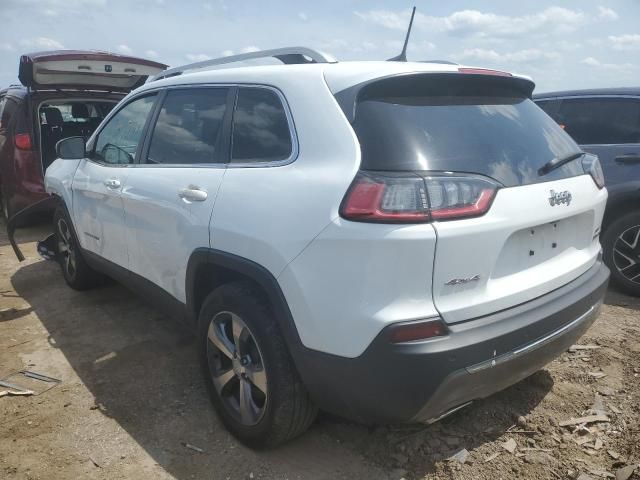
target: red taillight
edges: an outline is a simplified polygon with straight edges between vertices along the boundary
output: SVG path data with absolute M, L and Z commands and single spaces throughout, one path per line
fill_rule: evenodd
M 489 69 L 477 68 L 469 68 L 461 67 L 463 68 L 458 68 L 458 72 L 468 74 L 475 74 L 486 75 L 499 76 L 512 77 L 512 74 L 506 72 Z
M 434 220 L 448 220 L 473 217 L 483 215 L 490 207 L 498 185 L 486 178 L 475 176 L 452 175 L 422 176 L 411 173 L 395 175 L 387 172 L 360 172 L 356 177 L 342 204 L 341 215 L 348 220 L 385 223 L 422 223 Z
M 26 133 L 15 134 L 14 141 L 15 147 L 21 150 L 32 150 L 32 142 L 30 134 Z
M 419 223 L 428 221 L 429 217 L 424 180 L 416 175 L 404 176 L 387 176 L 359 173 L 346 196 L 341 210 L 343 217 L 354 220 L 399 223 Z
M 428 321 L 421 321 L 395 325 L 389 329 L 389 339 L 391 343 L 401 343 L 412 342 L 429 339 L 435 337 L 447 335 L 447 330 L 444 324 L 439 320 L 430 320 Z

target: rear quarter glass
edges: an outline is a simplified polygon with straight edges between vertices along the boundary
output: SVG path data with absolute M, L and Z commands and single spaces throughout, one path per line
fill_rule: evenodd
M 387 85 L 384 91 L 361 95 L 356 108 L 354 128 L 361 144 L 363 169 L 394 171 L 449 171 L 475 173 L 490 177 L 508 187 L 555 180 L 585 174 L 579 162 L 571 162 L 542 177 L 537 171 L 549 161 L 581 151 L 578 145 L 547 115 L 524 94 L 502 82 L 498 85 L 489 81 L 479 81 L 476 76 L 458 75 L 444 80 L 440 78 L 400 84 L 395 91 Z

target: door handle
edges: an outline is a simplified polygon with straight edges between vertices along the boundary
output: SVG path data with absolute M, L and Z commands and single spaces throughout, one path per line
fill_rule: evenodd
M 632 154 L 621 155 L 616 157 L 615 160 L 617 163 L 628 164 L 640 163 L 640 154 L 634 153 L 630 153 Z
M 207 192 L 203 190 L 196 186 L 191 185 L 187 188 L 180 189 L 177 195 L 181 198 L 186 202 L 194 202 L 196 201 L 201 202 L 206 200 L 208 196 Z
M 104 185 L 108 188 L 112 189 L 116 189 L 120 188 L 121 184 L 120 180 L 119 180 L 115 178 L 109 178 L 111 179 L 107 179 L 104 181 Z

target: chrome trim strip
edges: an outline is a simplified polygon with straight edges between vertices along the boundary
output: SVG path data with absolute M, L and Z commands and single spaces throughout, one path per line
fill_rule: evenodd
M 501 355 L 497 357 L 466 368 L 467 372 L 473 374 L 485 369 L 494 367 L 499 364 L 504 363 L 538 348 L 550 342 L 594 313 L 600 307 L 601 301 L 592 306 L 584 313 L 569 323 L 545 336 L 531 343 L 510 352 Z

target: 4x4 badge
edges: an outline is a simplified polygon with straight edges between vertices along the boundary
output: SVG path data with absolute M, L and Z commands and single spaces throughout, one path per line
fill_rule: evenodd
M 480 276 L 481 275 L 477 274 L 467 278 L 455 278 L 446 282 L 445 285 L 452 286 L 452 285 L 456 285 L 465 284 L 478 281 L 480 280 Z
M 554 206 L 562 204 L 570 205 L 572 198 L 570 191 L 556 192 L 552 189 L 550 192 L 549 202 L 551 206 Z

